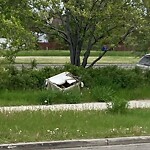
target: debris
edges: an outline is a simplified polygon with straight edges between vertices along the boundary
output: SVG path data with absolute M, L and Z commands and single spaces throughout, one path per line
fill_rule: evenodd
M 48 90 L 49 89 L 56 90 L 58 89 L 60 91 L 64 91 L 69 90 L 74 88 L 78 88 L 79 89 L 84 86 L 83 82 L 80 81 L 78 77 L 75 76 L 69 72 L 65 72 L 58 74 L 45 80 L 45 84 Z

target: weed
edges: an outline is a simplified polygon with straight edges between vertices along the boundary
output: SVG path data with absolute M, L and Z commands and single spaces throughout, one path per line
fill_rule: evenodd
M 115 113 L 121 113 L 121 114 L 126 112 L 128 108 L 128 101 L 124 100 L 126 99 L 120 98 L 119 98 L 115 96 L 116 97 L 113 97 L 111 102 L 107 102 L 107 106 L 108 112 Z

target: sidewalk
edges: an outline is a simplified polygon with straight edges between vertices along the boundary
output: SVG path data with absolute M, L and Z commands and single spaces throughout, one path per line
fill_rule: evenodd
M 31 111 L 44 110 L 58 111 L 62 110 L 60 111 L 71 110 L 81 110 L 79 111 L 86 110 L 103 110 L 107 109 L 107 104 L 104 102 L 100 102 L 98 103 L 90 103 L 74 104 L 65 104 L 49 105 L 39 105 L 23 106 L 16 106 L 4 107 L 0 107 L 0 112 L 11 111 L 24 111 L 29 110 Z M 150 108 L 150 100 L 132 100 L 134 101 L 129 101 L 129 107 L 130 109 L 135 108 Z

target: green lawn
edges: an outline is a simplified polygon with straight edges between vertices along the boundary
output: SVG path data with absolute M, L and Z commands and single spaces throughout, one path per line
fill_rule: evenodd
M 92 92 L 85 89 L 82 91 L 82 95 L 78 92 L 75 93 L 70 95 L 68 93 L 68 95 L 61 92 L 55 92 L 48 90 L 0 90 L 0 106 L 9 106 L 32 105 L 39 105 L 44 104 L 45 99 L 49 98 L 50 104 L 54 104 L 71 103 L 79 103 L 96 102 L 100 101 L 100 97 L 103 98 L 108 98 L 107 93 L 103 94 L 105 93 L 97 94 L 96 98 L 93 93 Z M 114 92 L 115 96 L 122 99 L 122 98 L 128 101 L 131 100 L 133 100 L 150 99 L 150 97 L 149 86 L 143 86 L 145 87 L 141 87 L 132 89 L 121 89 Z
M 57 63 L 60 64 L 69 63 L 70 61 L 70 60 L 69 56 L 24 56 L 20 57 L 20 56 L 16 58 L 16 63 L 29 63 L 35 59 L 37 63 L 39 63 L 46 64 L 44 63 L 53 64 Z M 97 62 L 98 63 L 137 63 L 139 60 L 139 58 L 137 57 L 121 56 L 104 56 L 102 59 Z M 89 57 L 88 62 L 89 63 L 90 63 L 97 58 L 97 57 L 92 56 L 94 57 Z M 82 61 L 82 56 L 81 59 Z
M 62 140 L 71 139 L 100 138 L 126 136 L 133 136 L 150 135 L 150 116 L 149 118 L 150 110 L 148 109 L 142 110 L 141 108 L 136 110 L 130 110 L 125 114 L 110 114 L 103 111 L 61 111 L 57 112 L 53 111 L 37 111 L 13 112 L 15 113 L 10 112 L 0 113 L 0 143 L 24 142 L 33 141 L 43 141 Z
M 32 50 L 28 51 L 22 51 L 17 54 L 17 56 L 69 56 L 69 50 Z M 108 51 L 106 54 L 106 56 L 136 56 L 136 53 L 135 53 L 131 51 Z M 99 50 L 100 51 L 91 51 L 91 56 L 97 56 L 101 53 L 103 52 Z M 83 50 L 81 53 L 82 57 L 85 51 Z

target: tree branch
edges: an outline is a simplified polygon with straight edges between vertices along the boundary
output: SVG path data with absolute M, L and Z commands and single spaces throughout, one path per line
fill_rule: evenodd
M 115 46 L 110 48 L 106 51 L 105 51 L 101 54 L 100 54 L 98 58 L 93 61 L 87 68 L 89 68 L 93 66 L 94 66 L 94 64 L 98 61 L 105 55 L 107 51 L 113 50 L 113 48 L 117 46 L 117 45 L 125 40 L 129 34 L 131 34 L 135 29 L 136 28 L 132 27 L 129 29 L 128 30 L 121 38 L 120 41 L 119 40 Z

